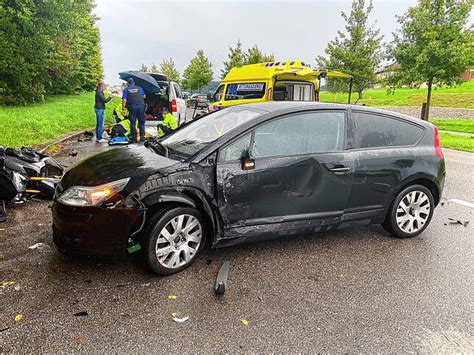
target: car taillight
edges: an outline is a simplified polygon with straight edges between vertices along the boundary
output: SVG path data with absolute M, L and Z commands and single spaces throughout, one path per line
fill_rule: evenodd
M 434 144 L 436 155 L 439 159 L 443 158 L 443 154 L 441 149 L 439 135 L 438 128 L 436 127 L 434 127 Z
M 267 92 L 267 101 L 272 101 L 272 90 L 270 87 Z
M 175 99 L 172 99 L 171 104 L 171 112 L 177 112 L 177 103 Z

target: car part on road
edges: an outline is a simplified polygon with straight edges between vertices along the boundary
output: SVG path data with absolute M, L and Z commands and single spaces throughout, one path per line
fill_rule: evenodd
M 469 221 L 463 221 L 451 218 L 448 218 L 449 222 L 449 224 L 454 225 L 458 224 L 463 226 L 466 227 L 469 223 Z
M 79 311 L 81 312 L 74 313 L 75 318 L 76 317 L 80 317 L 87 316 L 89 315 L 87 311 Z
M 214 287 L 214 292 L 219 295 L 223 295 L 225 293 L 227 286 L 227 282 L 228 276 L 230 269 L 230 261 L 225 261 L 222 265 L 217 276 Z
M 174 322 L 175 321 L 177 323 L 182 323 L 186 322 L 189 318 L 189 316 L 185 316 L 187 317 L 180 318 L 174 317 L 172 318 Z

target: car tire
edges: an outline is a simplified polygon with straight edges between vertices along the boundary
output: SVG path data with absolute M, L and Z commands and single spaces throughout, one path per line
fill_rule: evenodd
M 148 224 L 147 232 L 144 243 L 145 257 L 148 266 L 154 273 L 164 276 L 174 274 L 185 269 L 190 266 L 201 252 L 205 244 L 206 231 L 204 221 L 200 213 L 196 209 L 189 207 L 176 207 L 168 209 L 162 210 L 153 217 Z
M 395 198 L 382 225 L 389 233 L 398 238 L 411 238 L 419 235 L 426 229 L 430 222 L 434 211 L 435 204 L 432 192 L 424 186 L 420 185 L 411 185 L 400 192 Z

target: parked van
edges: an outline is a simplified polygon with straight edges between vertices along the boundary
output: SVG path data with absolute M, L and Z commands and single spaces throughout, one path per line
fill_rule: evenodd
M 131 77 L 133 78 L 136 84 L 144 89 L 146 98 L 145 100 L 146 106 L 146 116 L 147 121 L 152 120 L 162 120 L 162 107 L 167 107 L 179 124 L 185 123 L 186 119 L 186 105 L 180 85 L 163 74 L 155 73 L 150 73 L 135 71 L 120 72 L 119 75 L 122 80 L 126 80 Z
M 321 78 L 328 77 L 335 77 L 351 79 L 350 75 L 342 72 L 323 70 L 315 70 L 311 69 L 309 64 L 303 61 L 295 60 L 286 60 L 248 65 L 231 69 L 211 97 L 209 111 L 214 111 L 226 107 L 249 103 L 272 101 L 319 101 L 319 90 Z

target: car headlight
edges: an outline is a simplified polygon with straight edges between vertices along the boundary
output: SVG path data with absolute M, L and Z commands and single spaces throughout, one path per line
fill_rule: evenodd
M 71 206 L 93 206 L 98 205 L 122 190 L 131 178 L 126 178 L 102 185 L 96 186 L 74 186 L 65 191 L 58 199 L 60 203 Z

